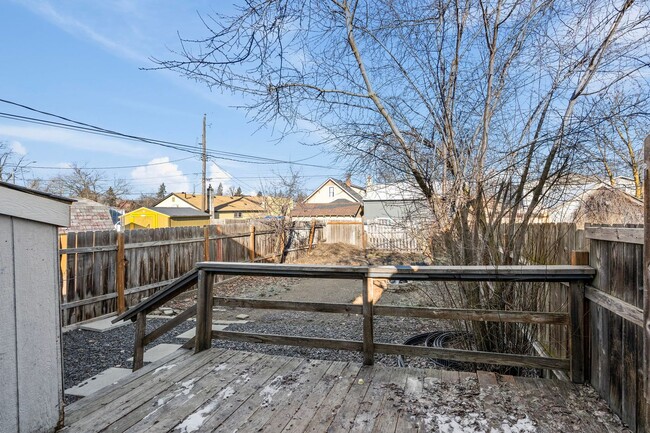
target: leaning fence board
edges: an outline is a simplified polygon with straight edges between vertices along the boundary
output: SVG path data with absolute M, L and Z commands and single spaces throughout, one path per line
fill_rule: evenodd
M 591 286 L 586 286 L 585 293 L 586 298 L 618 316 L 640 327 L 643 327 L 643 310 L 623 301 L 618 298 L 603 292 Z

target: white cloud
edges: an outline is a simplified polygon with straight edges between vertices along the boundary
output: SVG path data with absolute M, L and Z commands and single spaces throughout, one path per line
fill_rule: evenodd
M 12 151 L 18 155 L 23 156 L 27 154 L 27 151 L 25 147 L 21 142 L 15 140 L 10 142 L 10 146 Z
M 136 185 L 135 188 L 141 191 L 153 191 L 163 182 L 168 192 L 189 192 L 191 189 L 188 177 L 180 170 L 176 164 L 170 162 L 169 157 L 151 159 L 146 166 L 136 168 L 131 172 L 131 176 Z
M 4 125 L 0 124 L 0 136 L 4 136 L 25 141 L 33 141 L 43 143 L 49 143 L 82 150 L 119 155 L 141 156 L 146 155 L 146 149 L 142 146 L 138 146 L 123 140 L 117 140 L 105 137 L 42 126 L 20 126 Z

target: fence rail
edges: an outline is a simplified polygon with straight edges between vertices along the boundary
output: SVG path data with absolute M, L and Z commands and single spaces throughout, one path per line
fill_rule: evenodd
M 123 311 L 128 307 L 136 304 L 144 297 L 150 296 L 193 268 L 196 261 L 213 260 L 236 262 L 253 262 L 293 260 L 313 243 L 319 242 L 322 238 L 323 227 L 314 223 L 294 224 L 286 227 L 283 233 L 268 222 L 259 221 L 199 227 L 187 227 L 135 230 L 119 233 L 115 231 L 75 232 L 60 235 L 59 246 L 62 285 L 61 290 L 62 325 L 66 326 Z

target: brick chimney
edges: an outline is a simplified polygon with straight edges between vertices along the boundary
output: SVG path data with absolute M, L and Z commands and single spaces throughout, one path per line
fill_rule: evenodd
M 346 186 L 351 187 L 351 174 L 348 174 L 345 181 Z

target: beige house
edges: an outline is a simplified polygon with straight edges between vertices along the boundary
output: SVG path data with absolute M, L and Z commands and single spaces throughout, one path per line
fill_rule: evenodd
M 175 192 L 168 195 L 153 207 L 170 208 L 194 208 L 198 210 L 203 210 L 203 204 L 204 196 L 201 194 L 193 194 L 182 192 Z
M 363 200 L 363 195 L 366 189 L 352 184 L 349 177 L 345 182 L 332 178 L 329 178 L 302 202 L 306 204 L 319 204 L 330 203 L 341 200 L 362 204 Z
M 267 214 L 263 206 L 262 197 L 244 196 L 213 196 L 214 219 L 220 220 L 231 219 L 255 219 L 263 217 Z

